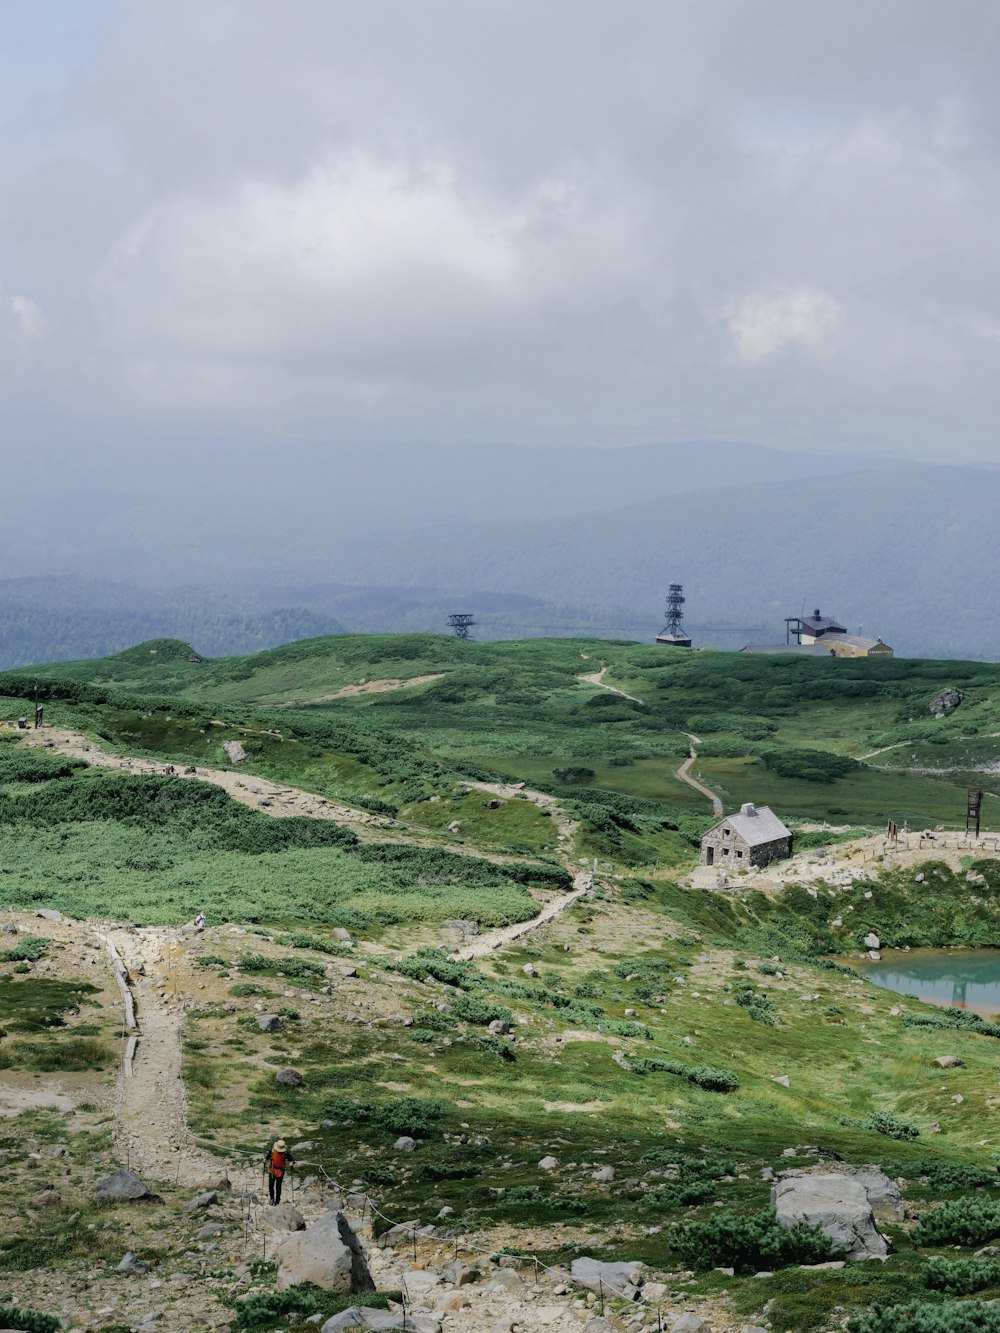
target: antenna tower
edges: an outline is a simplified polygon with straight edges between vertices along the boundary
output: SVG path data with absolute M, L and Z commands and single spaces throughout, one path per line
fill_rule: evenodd
M 470 630 L 476 623 L 472 614 L 468 613 L 459 613 L 448 616 L 448 625 L 452 630 L 456 638 L 463 640 L 470 640 Z
M 669 586 L 666 602 L 666 625 L 664 633 L 677 637 L 683 637 L 682 622 L 684 615 L 682 607 L 685 602 L 682 585 L 674 583 Z

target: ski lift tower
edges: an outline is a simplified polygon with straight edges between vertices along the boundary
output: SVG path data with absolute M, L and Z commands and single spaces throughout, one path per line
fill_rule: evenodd
M 455 637 L 462 640 L 470 640 L 470 629 L 476 625 L 472 613 L 460 613 L 450 615 L 448 619 L 448 625 L 453 631 Z
M 688 648 L 692 647 L 692 640 L 683 630 L 682 622 L 684 615 L 682 607 L 685 602 L 682 585 L 674 583 L 669 586 L 666 604 L 666 617 L 667 623 L 663 631 L 656 638 L 656 643 L 660 645 Z

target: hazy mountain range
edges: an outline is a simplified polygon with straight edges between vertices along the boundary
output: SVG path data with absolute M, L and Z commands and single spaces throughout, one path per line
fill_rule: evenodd
M 684 583 L 690 627 L 699 643 L 725 647 L 783 638 L 783 617 L 817 606 L 908 655 L 1000 657 L 1000 599 L 989 578 L 997 554 L 1000 470 L 914 466 L 886 459 L 789 453 L 743 444 L 705 442 L 623 449 L 443 448 L 419 445 L 353 450 L 290 445 L 281 452 L 188 441 L 165 444 L 142 457 L 114 448 L 96 462 L 43 460 L 8 509 L 0 545 L 0 665 L 96 654 L 164 633 L 188 639 L 203 653 L 244 652 L 301 636 L 347 630 L 440 629 L 452 609 L 476 613 L 481 637 L 579 633 L 650 639 L 660 627 L 666 584 Z

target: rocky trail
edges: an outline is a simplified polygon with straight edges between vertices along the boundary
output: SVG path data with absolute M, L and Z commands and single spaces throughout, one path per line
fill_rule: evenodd
M 128 992 L 133 996 L 136 1024 L 134 1058 L 122 1060 L 114 1102 L 116 1150 L 123 1165 L 138 1174 L 189 1186 L 226 1175 L 226 1164 L 197 1147 L 187 1122 L 187 1101 L 182 1076 L 181 1032 L 183 1021 L 182 994 L 194 988 L 184 934 L 168 928 L 131 928 L 114 928 L 101 937 L 105 945 L 112 945 L 126 968 Z
M 581 675 L 577 678 L 581 681 L 601 688 L 637 703 L 644 704 L 645 701 L 618 688 L 605 683 L 604 678 L 608 667 L 602 667 L 599 671 Z
M 334 692 L 302 700 L 298 699 L 283 701 L 272 706 L 278 708 L 291 708 L 315 706 L 342 699 L 396 691 L 435 682 L 443 678 L 444 672 L 413 677 L 406 679 L 382 679 L 360 682 L 342 687 Z

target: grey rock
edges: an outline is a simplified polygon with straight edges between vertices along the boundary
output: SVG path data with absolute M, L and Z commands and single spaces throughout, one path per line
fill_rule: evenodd
M 259 1030 L 263 1032 L 276 1032 L 281 1030 L 284 1025 L 283 1020 L 279 1015 L 271 1014 L 262 1014 L 257 1016 L 256 1021 Z
M 376 1243 L 380 1249 L 391 1249 L 401 1244 L 411 1242 L 422 1224 L 417 1220 L 397 1223 L 379 1236 Z
M 455 1260 L 444 1272 L 443 1276 L 446 1281 L 457 1287 L 464 1286 L 475 1282 L 480 1278 L 479 1270 L 459 1260 Z
M 306 1229 L 306 1221 L 302 1214 L 292 1205 L 288 1203 L 284 1203 L 264 1209 L 257 1224 L 271 1231 L 292 1232 L 298 1232 Z
M 134 1253 L 130 1251 L 125 1254 L 117 1268 L 119 1272 L 146 1273 L 151 1266 L 145 1261 L 138 1259 Z
M 670 1333 L 711 1333 L 711 1326 L 697 1315 L 687 1311 L 675 1318 L 669 1325 Z
M 934 1058 L 931 1062 L 934 1066 L 944 1069 L 955 1068 L 963 1066 L 965 1062 L 960 1058 L 953 1055 L 945 1055 Z
M 230 762 L 234 765 L 238 765 L 246 760 L 247 754 L 240 741 L 232 740 L 224 743 L 222 748 Z
M 60 911 L 52 909 L 41 909 L 35 912 L 36 917 L 47 921 L 56 924 L 62 923 L 65 919 L 63 915 Z
M 987 1245 L 978 1250 L 974 1254 L 974 1259 L 990 1259 L 994 1258 L 1000 1254 L 1000 1247 L 992 1245 Z
M 547 1155 L 539 1160 L 538 1165 L 539 1169 L 548 1172 L 557 1168 L 559 1164 L 558 1159 L 551 1155 Z
M 772 1076 L 770 1080 L 789 1089 L 791 1081 L 789 1075 L 782 1075 L 780 1076 Z
M 95 1185 L 95 1201 L 100 1204 L 147 1201 L 152 1202 L 162 1202 L 159 1196 L 153 1193 L 138 1177 L 122 1168 L 109 1176 L 101 1179 Z
M 604 1318 L 599 1317 L 588 1320 L 583 1326 L 582 1333 L 615 1333 L 613 1326 Z
M 500 1019 L 494 1019 L 488 1024 L 487 1028 L 488 1032 L 494 1035 L 506 1035 L 510 1033 L 511 1029 L 511 1024 L 508 1020 Z
M 953 688 L 947 688 L 932 700 L 929 706 L 929 710 L 933 716 L 938 717 L 945 716 L 959 706 L 963 701 L 965 696 L 963 691 Z
M 412 1137 L 405 1135 L 401 1135 L 395 1142 L 393 1146 L 394 1150 L 400 1152 L 413 1152 L 416 1146 L 416 1142 Z
M 571 1276 L 575 1282 L 593 1291 L 621 1295 L 630 1300 L 638 1299 L 639 1290 L 643 1283 L 642 1264 L 638 1262 L 602 1262 L 589 1257 L 582 1257 L 572 1261 Z
M 878 935 L 873 932 L 869 932 L 864 938 L 863 942 L 866 949 L 873 950 L 880 950 L 882 946 Z
M 315 1147 L 314 1141 L 303 1141 L 292 1145 L 291 1152 L 297 1158 L 306 1153 L 313 1151 Z
M 871 1204 L 863 1182 L 851 1175 L 841 1174 L 813 1174 L 784 1179 L 772 1187 L 771 1200 L 777 1211 L 777 1220 L 781 1226 L 789 1228 L 801 1219 L 818 1226 L 834 1243 L 844 1248 L 844 1257 L 853 1261 L 871 1258 L 884 1258 L 888 1252 L 887 1242 L 877 1229 Z
M 274 1251 L 277 1265 L 277 1287 L 282 1290 L 299 1283 L 310 1282 L 326 1290 L 352 1294 L 371 1291 L 375 1289 L 361 1245 L 343 1213 L 337 1212 L 326 1213 L 306 1230 L 294 1232 L 279 1243 Z
M 606 1183 L 615 1180 L 615 1171 L 612 1166 L 606 1165 L 593 1172 L 591 1176 L 592 1180 L 599 1183 Z
M 321 1328 L 320 1333 L 339 1333 L 343 1330 L 362 1329 L 377 1333 L 390 1333 L 394 1330 L 400 1330 L 404 1333 L 440 1333 L 441 1326 L 438 1320 L 430 1315 L 426 1315 L 378 1310 L 361 1307 L 351 1307 L 326 1321 Z
M 217 1191 L 212 1190 L 201 1192 L 193 1198 L 186 1205 L 187 1211 L 195 1211 L 208 1208 L 217 1203 L 218 1199 Z
M 464 935 L 475 936 L 480 933 L 480 926 L 478 922 L 473 920 L 451 919 L 443 921 L 443 925 L 451 929 L 458 931 Z
M 523 1283 L 518 1273 L 513 1268 L 498 1268 L 484 1285 L 482 1289 L 485 1294 L 505 1290 L 512 1290 L 521 1288 Z
M 196 1236 L 196 1240 L 203 1241 L 210 1240 L 218 1237 L 223 1234 L 224 1229 L 223 1226 L 217 1223 L 207 1223 L 198 1232 Z
M 532 963 L 527 963 L 523 965 L 522 971 L 525 975 L 533 978 L 539 975 L 538 971 Z
M 299 1072 L 291 1068 L 278 1071 L 275 1076 L 275 1080 L 278 1085 L 295 1088 L 302 1087 L 305 1081 L 303 1075 Z
M 855 1169 L 850 1173 L 864 1186 L 876 1220 L 883 1221 L 900 1222 L 904 1220 L 905 1212 L 903 1199 L 899 1186 L 875 1165 L 865 1165 Z

